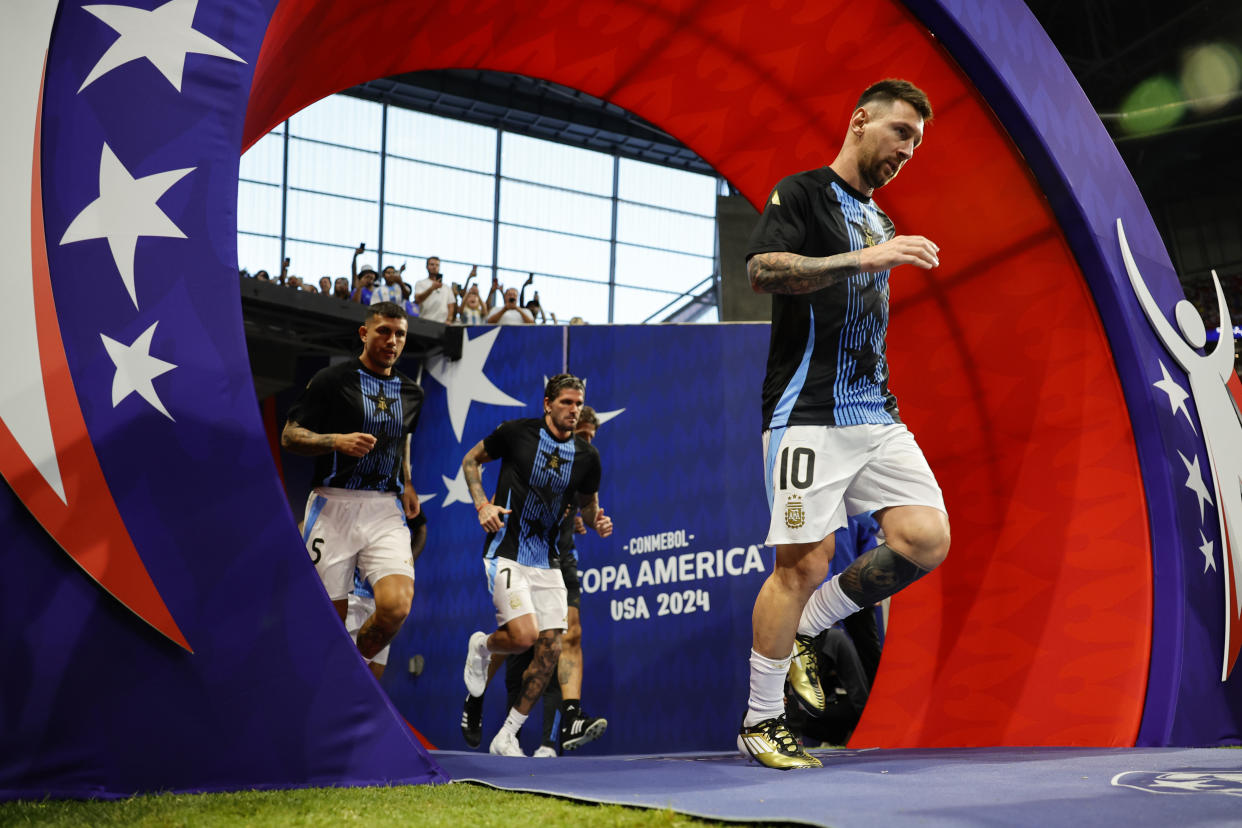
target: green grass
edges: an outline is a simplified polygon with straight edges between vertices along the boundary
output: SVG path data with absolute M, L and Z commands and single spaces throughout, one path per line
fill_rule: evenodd
M 221 794 L 143 796 L 119 801 L 52 801 L 0 803 L 0 826 L 142 826 L 146 828 L 171 828 L 175 826 L 351 826 L 459 826 L 508 828 L 531 825 L 547 828 L 558 826 L 694 826 L 724 825 L 681 815 L 671 811 L 582 804 L 551 797 L 507 792 L 470 784 L 451 784 L 434 786 L 404 786 L 385 788 L 327 788 L 278 791 L 255 791 Z

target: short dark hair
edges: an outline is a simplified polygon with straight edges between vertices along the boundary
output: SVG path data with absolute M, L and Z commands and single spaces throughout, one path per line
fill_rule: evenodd
M 366 322 L 372 318 L 378 316 L 391 319 L 408 319 L 408 315 L 403 307 L 393 302 L 388 301 L 385 301 L 369 305 L 365 318 Z
M 907 80 L 890 78 L 874 83 L 863 92 L 858 101 L 857 108 L 873 101 L 888 104 L 901 100 L 911 105 L 925 122 L 930 122 L 934 116 L 927 94 Z
M 588 425 L 594 425 L 598 428 L 599 422 L 595 410 L 589 406 L 584 405 L 579 414 L 577 426 Z
M 569 389 L 582 391 L 586 391 L 584 381 L 571 374 L 566 373 L 556 375 L 549 379 L 545 388 L 545 400 L 556 400 L 561 391 Z

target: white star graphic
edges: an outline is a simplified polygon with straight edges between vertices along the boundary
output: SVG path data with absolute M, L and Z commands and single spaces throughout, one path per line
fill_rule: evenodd
M 151 356 L 149 352 L 157 321 L 141 334 L 128 346 L 101 334 L 101 339 L 116 368 L 112 389 L 112 403 L 114 408 L 132 393 L 137 393 L 157 410 L 170 419 L 174 419 L 160 400 L 152 384 L 153 379 L 177 367 L 176 365 Z
M 1199 549 L 1205 560 L 1204 573 L 1210 568 L 1215 571 L 1216 567 L 1214 559 L 1214 542 L 1207 540 L 1201 529 L 1201 539 L 1203 542 Z
M 1152 788 L 1171 788 L 1180 790 L 1195 791 L 1200 791 L 1211 790 L 1215 787 L 1209 779 L 1189 779 L 1185 780 L 1177 779 L 1162 779 L 1151 782 Z
M 463 333 L 462 357 L 456 361 L 451 361 L 440 354 L 427 360 L 427 370 L 446 390 L 450 421 L 456 437 L 460 443 L 471 403 L 478 402 L 503 406 L 525 406 L 522 402 L 507 395 L 493 384 L 484 374 L 484 364 L 502 328 L 496 327 L 471 341 L 468 330 Z
M 111 70 L 135 60 L 147 59 L 180 93 L 185 60 L 187 53 L 204 54 L 244 63 L 243 59 L 218 43 L 192 28 L 198 0 L 172 0 L 151 11 L 121 5 L 95 5 L 82 7 L 120 35 L 100 58 L 81 85 L 79 92 Z
M 608 412 L 596 412 L 598 426 L 602 426 L 608 422 L 626 411 L 626 407 L 621 409 Z
M 1204 516 L 1204 503 L 1211 505 L 1212 501 L 1202 476 L 1197 455 L 1192 463 L 1178 450 L 1178 454 L 1186 468 L 1188 475 L 1185 486 L 1197 495 L 1200 514 L 1201 524 Z
M 439 495 L 438 493 L 424 494 L 418 494 L 420 506 L 432 500 Z
M 84 208 L 71 222 L 60 241 L 61 245 L 92 239 L 106 238 L 118 271 L 134 305 L 138 308 L 134 279 L 134 265 L 136 242 L 140 236 L 150 237 L 187 238 L 157 205 L 158 200 L 178 181 L 196 168 L 189 168 L 157 173 L 138 179 L 134 179 L 105 142 L 101 151 L 99 197 Z
M 1159 360 L 1159 365 L 1163 376 L 1162 380 L 1153 383 L 1153 387 L 1157 388 L 1168 396 L 1172 414 L 1176 415 L 1180 411 L 1186 418 L 1190 424 L 1193 431 L 1197 434 L 1197 429 L 1185 403 L 1189 395 L 1178 383 L 1173 380 L 1163 362 Z
M 455 503 L 463 503 L 474 504 L 464 477 L 464 469 L 458 465 L 456 477 L 452 478 L 442 475 L 442 479 L 447 490 L 446 497 L 440 508 L 445 508 Z

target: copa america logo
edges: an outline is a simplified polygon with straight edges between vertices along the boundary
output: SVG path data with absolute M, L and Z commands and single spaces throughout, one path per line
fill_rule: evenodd
M 1111 784 L 1118 787 L 1126 787 L 1154 794 L 1223 794 L 1237 796 L 1242 796 L 1242 771 L 1224 771 L 1188 770 L 1173 772 L 1133 771 L 1120 773 L 1113 777 Z

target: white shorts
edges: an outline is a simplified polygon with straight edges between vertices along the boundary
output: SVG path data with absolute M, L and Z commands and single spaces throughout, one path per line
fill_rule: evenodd
M 347 490 L 328 487 L 317 487 L 308 498 L 303 534 L 307 550 L 331 600 L 344 600 L 353 588 L 355 567 L 359 570 L 363 579 L 373 585 L 388 575 L 399 574 L 414 578 L 409 532 L 401 500 L 389 492 Z
M 359 631 L 368 618 L 374 613 L 375 607 L 374 599 L 359 596 L 351 592 L 348 596 L 348 605 L 345 623 L 347 630 L 356 643 Z M 383 666 L 387 663 L 390 645 L 386 645 L 370 660 Z
M 904 505 L 924 505 L 945 512 L 943 495 L 928 464 L 909 430 L 903 424 L 828 426 L 793 426 L 763 433 L 765 480 L 771 515 L 767 545 L 819 542 L 847 524 L 849 515 Z
M 506 558 L 485 558 L 484 563 L 490 592 L 496 609 L 497 625 L 502 626 L 515 618 L 531 613 L 535 613 L 538 630 L 567 630 L 567 589 L 560 569 L 540 568 L 521 564 Z

